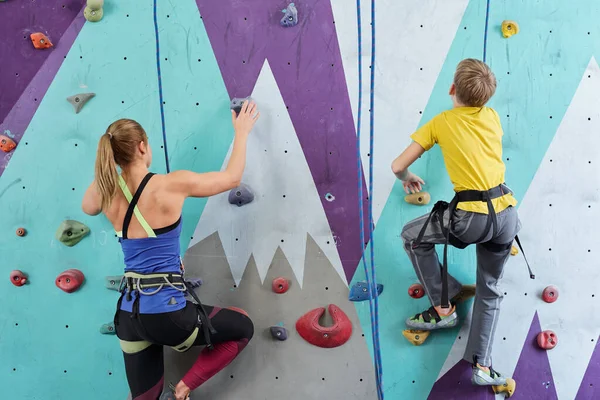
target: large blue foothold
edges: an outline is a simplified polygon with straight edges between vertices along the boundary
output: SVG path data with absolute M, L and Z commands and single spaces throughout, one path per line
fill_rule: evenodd
M 357 302 L 360 301 L 364 301 L 369 299 L 369 290 L 368 286 L 366 282 L 358 282 L 352 286 L 350 290 L 349 296 L 349 300 Z M 377 284 L 377 294 L 378 296 L 382 293 L 383 289 L 383 284 Z
M 251 101 L 252 99 L 251 97 L 247 97 L 245 98 L 233 98 L 230 103 L 230 108 L 236 112 L 236 116 L 237 114 L 238 116 L 241 111 L 243 104 L 246 101 Z
M 272 337 L 280 341 L 284 341 L 287 340 L 288 336 L 288 332 L 287 332 L 286 328 L 278 326 L 274 326 L 270 327 L 270 330 Z
M 254 200 L 254 194 L 252 190 L 246 185 L 242 183 L 238 187 L 231 190 L 228 199 L 230 204 L 234 204 L 240 207 L 250 203 Z
M 297 25 L 298 23 L 298 12 L 296 7 L 294 3 L 290 3 L 288 7 L 281 11 L 284 13 L 284 17 L 282 18 L 280 22 L 283 27 L 292 27 Z

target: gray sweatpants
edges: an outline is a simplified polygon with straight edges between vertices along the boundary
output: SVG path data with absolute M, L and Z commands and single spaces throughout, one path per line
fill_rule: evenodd
M 476 244 L 477 266 L 476 291 L 473 308 L 471 328 L 464 359 L 472 363 L 474 355 L 478 357 L 478 362 L 484 366 L 490 366 L 493 340 L 499 315 L 500 305 L 503 298 L 502 291 L 498 289 L 498 283 L 503 275 L 504 266 L 510 254 L 511 246 L 502 251 L 491 251 L 481 244 L 490 241 L 499 244 L 511 244 L 521 227 L 516 209 L 510 207 L 497 214 L 498 229 L 495 237 L 491 227 L 484 240 Z M 432 305 L 440 307 L 442 285 L 439 259 L 434 245 L 445 243 L 445 238 L 439 227 L 439 213 L 435 214 L 429 224 L 420 245 L 413 249 L 412 245 L 430 214 L 425 215 L 406 224 L 401 234 L 405 249 Z M 464 243 L 474 244 L 482 236 L 489 215 L 456 210 L 453 219 L 452 234 Z M 458 294 L 462 284 L 449 274 L 448 294 L 450 299 Z M 444 213 L 444 226 L 448 225 L 449 213 L 446 209 Z

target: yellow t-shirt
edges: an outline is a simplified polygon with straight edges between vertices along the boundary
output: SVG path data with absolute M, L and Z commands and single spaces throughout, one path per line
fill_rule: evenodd
M 466 190 L 488 190 L 503 183 L 505 178 L 505 166 L 502 160 L 502 140 L 503 132 L 498 114 L 493 108 L 483 107 L 460 107 L 440 113 L 416 131 L 411 138 L 426 150 L 431 149 L 436 143 L 440 146 L 448 173 L 456 192 Z M 483 202 L 463 202 L 458 204 L 457 208 L 467 211 L 488 214 L 487 204 Z M 513 196 L 509 194 L 491 201 L 497 213 L 510 206 L 514 206 L 518 203 Z

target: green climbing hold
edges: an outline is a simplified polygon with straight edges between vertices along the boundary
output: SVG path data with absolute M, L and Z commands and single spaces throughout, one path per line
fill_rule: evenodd
M 104 4 L 104 0 L 87 0 L 87 7 L 88 7 L 94 10 L 97 10 L 102 8 Z
M 86 6 L 84 10 L 84 16 L 88 22 L 97 22 L 101 20 L 103 16 L 103 10 L 102 8 L 96 9 L 91 8 L 90 6 Z
M 105 286 L 107 289 L 116 291 L 120 291 L 121 284 L 125 276 L 121 275 L 117 275 L 119 276 L 107 276 L 105 279 Z
M 91 230 L 84 224 L 74 220 L 67 220 L 63 221 L 57 230 L 55 236 L 57 240 L 58 240 L 67 246 L 71 247 L 75 245 L 81 241 Z
M 107 334 L 112 335 L 116 334 L 115 325 L 114 327 L 114 322 L 110 322 L 112 323 L 104 324 L 102 325 L 100 329 L 100 333 L 103 334 Z

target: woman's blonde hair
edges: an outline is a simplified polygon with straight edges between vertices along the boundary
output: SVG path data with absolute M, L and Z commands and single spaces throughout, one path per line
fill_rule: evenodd
M 95 167 L 95 178 L 97 186 L 101 196 L 101 205 L 103 210 L 108 210 L 117 191 L 119 175 L 118 176 L 117 165 L 123 167 L 128 165 L 134 161 L 137 149 L 140 142 L 148 143 L 148 138 L 146 133 L 139 123 L 130 119 L 120 119 L 111 124 L 107 129 L 105 134 L 102 135 L 99 142 Z

